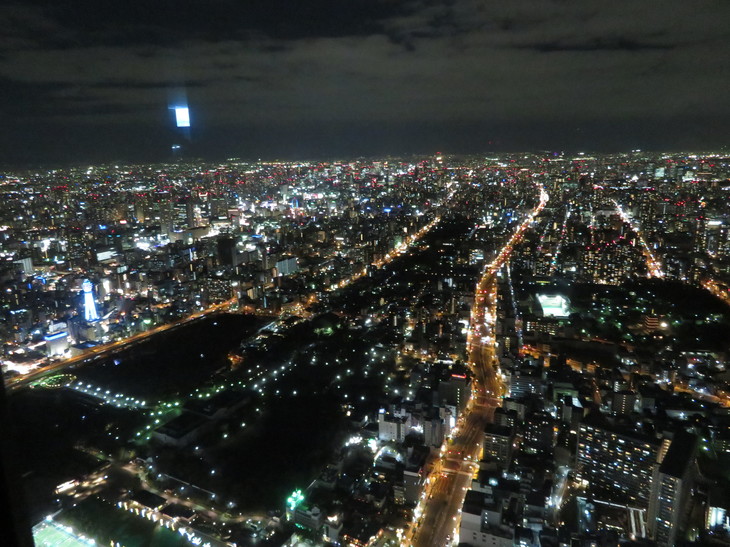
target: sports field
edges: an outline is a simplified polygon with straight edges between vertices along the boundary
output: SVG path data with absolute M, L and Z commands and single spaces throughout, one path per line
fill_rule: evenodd
M 51 520 L 45 520 L 33 527 L 33 536 L 36 547 L 89 547 L 97 544 L 92 540 L 86 539 L 82 539 L 78 536 L 68 527 Z

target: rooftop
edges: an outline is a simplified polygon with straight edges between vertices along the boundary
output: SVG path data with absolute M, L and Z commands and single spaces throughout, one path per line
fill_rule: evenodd
M 173 438 L 180 438 L 187 434 L 206 422 L 206 419 L 198 415 L 188 412 L 183 412 L 181 415 L 161 426 L 156 430 L 160 433 Z
M 686 470 L 691 464 L 697 449 L 698 439 L 696 435 L 683 431 L 679 431 L 675 435 L 669 448 L 660 466 L 660 472 L 677 478 L 682 478 Z

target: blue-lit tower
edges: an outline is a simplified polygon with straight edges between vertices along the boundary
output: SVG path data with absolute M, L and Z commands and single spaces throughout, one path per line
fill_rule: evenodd
M 94 300 L 92 291 L 93 287 L 92 283 L 87 279 L 83 281 L 82 286 L 84 297 L 84 316 L 86 321 L 89 322 L 97 321 L 99 317 Z

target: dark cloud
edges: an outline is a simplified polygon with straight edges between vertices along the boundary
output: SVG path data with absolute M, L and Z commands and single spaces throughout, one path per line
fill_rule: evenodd
M 314 0 L 298 2 L 280 0 L 119 2 L 34 0 L 29 3 L 0 6 L 0 24 L 6 32 L 0 42 L 0 108 L 7 129 L 18 137 L 1 145 L 0 152 L 10 158 L 26 138 L 25 149 L 36 149 L 26 124 L 48 122 L 47 129 L 84 144 L 91 128 L 108 136 L 104 146 L 129 150 L 134 132 L 143 132 L 151 149 L 164 150 L 175 136 L 169 117 L 170 102 L 188 101 L 193 117 L 192 137 L 201 151 L 243 146 L 260 153 L 265 142 L 274 156 L 281 150 L 351 146 L 353 154 L 388 143 L 395 152 L 416 147 L 447 149 L 485 146 L 489 141 L 508 147 L 584 142 L 588 147 L 655 138 L 658 147 L 695 140 L 698 145 L 724 144 L 718 128 L 730 122 L 726 90 L 730 79 L 729 2 L 669 0 L 660 4 L 621 0 L 517 0 L 508 2 L 493 0 Z M 707 130 L 688 129 L 691 119 L 701 120 Z
M 91 89 L 102 89 L 125 90 L 135 89 L 138 90 L 166 90 L 170 89 L 170 82 L 150 81 L 145 81 L 139 82 L 123 80 L 109 80 L 107 81 L 94 82 L 85 86 Z M 185 87 L 190 89 L 204 86 L 208 82 L 198 81 L 185 81 Z
M 21 113 L 36 112 L 41 109 L 46 110 L 43 106 L 54 100 L 54 96 L 71 87 L 66 83 L 62 82 L 25 83 L 14 81 L 7 78 L 0 77 L 0 89 L 3 91 L 0 94 L 0 111 L 6 119 L 15 116 L 21 115 Z
M 137 44 L 169 45 L 192 40 L 216 41 L 260 37 L 282 40 L 294 40 L 315 37 L 333 37 L 367 35 L 380 30 L 382 21 L 409 10 L 406 4 L 389 0 L 309 0 L 305 2 L 285 0 L 193 0 L 186 1 L 168 0 L 115 2 L 94 0 L 72 0 L 68 2 L 56 2 L 52 0 L 30 0 L 31 11 L 26 11 L 20 6 L 10 6 L 2 19 L 11 22 L 25 12 L 22 26 L 30 32 L 44 21 L 52 21 L 65 31 L 62 37 L 32 35 L 39 44 L 50 43 L 71 47 L 90 45 L 106 45 L 115 46 Z
M 576 51 L 579 52 L 622 51 L 631 52 L 660 50 L 671 50 L 675 48 L 676 44 L 662 43 L 644 43 L 634 40 L 630 40 L 619 38 L 607 39 L 597 38 L 588 42 L 578 43 L 571 43 L 549 42 L 525 45 L 519 47 L 545 53 L 566 52 Z

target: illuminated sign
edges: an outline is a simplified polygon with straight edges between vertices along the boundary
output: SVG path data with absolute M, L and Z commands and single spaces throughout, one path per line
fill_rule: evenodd
M 190 118 L 189 111 L 188 107 L 175 107 L 175 114 L 177 127 L 190 127 Z
M 304 496 L 301 490 L 295 490 L 292 494 L 287 500 L 287 504 L 288 508 L 292 511 L 300 504 L 304 501 Z

